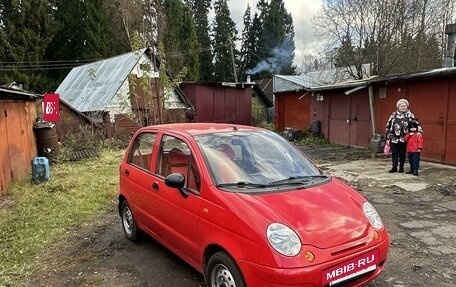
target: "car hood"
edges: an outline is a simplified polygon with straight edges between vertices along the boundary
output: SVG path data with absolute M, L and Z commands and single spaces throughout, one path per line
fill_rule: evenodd
M 368 231 L 370 225 L 362 210 L 363 197 L 357 193 L 354 189 L 334 178 L 330 182 L 314 187 L 290 191 L 278 192 L 266 194 L 256 194 L 238 193 L 239 197 L 268 221 L 281 223 L 286 225 L 293 229 L 299 236 L 303 244 L 310 245 L 320 248 L 329 248 L 343 244 L 360 238 L 367 235 Z

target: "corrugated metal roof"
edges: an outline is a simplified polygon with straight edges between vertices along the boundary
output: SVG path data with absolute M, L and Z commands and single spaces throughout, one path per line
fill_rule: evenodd
M 451 74 L 456 73 L 456 67 L 446 67 L 442 68 L 438 68 L 424 71 L 409 73 L 394 74 L 378 77 L 374 82 L 388 81 L 401 80 L 405 79 L 422 78 L 431 77 L 443 75 L 447 75 Z
M 79 111 L 83 112 L 94 111 L 104 111 L 121 86 L 127 78 L 128 75 L 139 61 L 146 50 L 146 49 L 128 53 L 118 56 L 73 68 L 61 84 L 56 91 L 62 99 Z
M 317 87 L 335 84 L 348 81 L 353 79 L 350 72 L 350 69 L 354 69 L 354 67 L 346 67 L 342 68 L 337 68 L 310 72 L 295 76 L 274 75 L 274 93 L 278 93 L 282 92 L 291 91 L 306 90 L 312 87 Z M 362 66 L 363 76 L 366 77 L 370 77 L 370 64 L 363 64 Z
M 349 81 L 332 84 L 328 85 L 318 86 L 312 87 L 307 90 L 312 91 L 316 91 L 331 90 L 349 88 L 377 83 L 399 81 L 403 80 L 425 78 L 442 76 L 454 74 L 456 73 L 456 67 L 447 67 L 443 68 L 432 69 L 425 71 L 410 73 L 393 74 L 384 76 L 372 76 L 368 78 L 360 80 Z
M 18 99 L 24 99 L 35 100 L 40 97 L 40 95 L 30 92 L 18 89 L 6 87 L 0 87 L 0 98 L 7 99 L 13 99 L 11 100 Z
M 291 76 L 275 75 L 274 84 L 274 92 L 280 92 L 298 90 L 309 87 L 314 86 L 319 86 L 325 84 L 325 83 L 307 75 Z
M 352 88 L 360 86 L 366 85 L 372 80 L 377 78 L 377 76 L 373 76 L 368 78 L 360 80 L 355 80 L 326 85 L 311 87 L 306 90 L 311 91 L 319 91 L 337 89 Z

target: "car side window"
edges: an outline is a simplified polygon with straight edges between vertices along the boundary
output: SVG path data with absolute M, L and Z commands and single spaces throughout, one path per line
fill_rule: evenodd
M 164 177 L 165 177 L 172 173 L 182 173 L 185 177 L 185 187 L 189 189 L 199 191 L 200 187 L 200 176 L 190 149 L 185 142 L 175 137 L 167 135 L 163 135 L 160 147 L 160 151 L 158 157 L 158 163 L 156 169 L 156 173 Z
M 129 163 L 136 166 L 146 170 L 150 172 L 150 163 L 154 144 L 156 140 L 156 134 L 152 133 L 142 133 L 137 136 L 134 141 L 132 150 L 129 156 Z

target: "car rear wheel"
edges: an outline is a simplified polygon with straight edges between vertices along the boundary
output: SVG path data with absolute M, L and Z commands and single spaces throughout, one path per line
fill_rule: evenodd
M 208 287 L 246 287 L 242 274 L 239 268 L 231 257 L 225 252 L 217 252 L 209 259 L 206 270 L 206 278 Z
M 138 242 L 142 236 L 142 232 L 141 231 L 137 226 L 136 222 L 134 218 L 129 205 L 127 201 L 122 202 L 121 210 L 121 214 L 122 226 L 125 234 L 128 239 L 134 242 Z

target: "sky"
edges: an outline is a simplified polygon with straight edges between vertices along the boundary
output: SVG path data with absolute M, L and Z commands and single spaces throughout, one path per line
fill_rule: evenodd
M 315 14 L 319 11 L 323 0 L 283 0 L 287 12 L 292 14 L 295 36 L 295 46 L 296 46 L 294 63 L 299 68 L 302 62 L 302 54 L 305 53 L 316 54 L 316 47 L 318 44 L 319 39 L 315 34 L 315 30 L 312 26 L 311 20 Z M 237 22 L 237 27 L 238 33 L 242 32 L 243 26 L 243 16 L 247 7 L 248 2 L 252 8 L 252 16 L 255 15 L 257 0 L 228 0 L 227 2 L 231 13 L 231 17 L 236 24 Z

